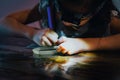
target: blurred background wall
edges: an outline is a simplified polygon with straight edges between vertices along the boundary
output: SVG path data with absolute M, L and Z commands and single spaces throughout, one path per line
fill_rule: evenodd
M 13 12 L 19 11 L 22 10 L 31 8 L 35 6 L 39 1 L 40 0 L 0 0 L 0 18 L 1 18 Z
M 5 16 L 13 12 L 25 9 L 31 8 L 40 1 L 38 0 L 0 0 L 0 18 Z M 120 0 L 112 0 L 113 2 L 116 6 L 119 11 L 120 11 Z

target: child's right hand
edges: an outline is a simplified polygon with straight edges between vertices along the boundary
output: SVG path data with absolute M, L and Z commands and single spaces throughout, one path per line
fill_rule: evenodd
M 56 43 L 58 39 L 58 34 L 57 33 L 50 29 L 42 29 L 40 30 L 39 30 L 35 33 L 33 37 L 33 41 L 39 45 L 46 46 L 51 46 L 55 44 L 56 44 Z

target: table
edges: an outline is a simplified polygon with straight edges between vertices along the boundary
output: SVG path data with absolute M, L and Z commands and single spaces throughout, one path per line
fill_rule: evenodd
M 51 60 L 51 57 L 54 58 L 54 56 L 43 56 L 39 58 L 33 57 L 33 53 L 31 48 L 25 48 L 30 44 L 34 42 L 28 40 L 28 39 L 16 37 L 14 38 L 7 38 L 3 40 L 1 38 L 0 42 L 1 46 L 0 47 L 0 80 L 120 80 L 120 51 L 102 51 L 90 52 L 86 52 L 75 55 L 70 56 L 66 56 L 62 55 L 62 57 L 67 57 L 67 61 L 65 62 L 58 62 Z

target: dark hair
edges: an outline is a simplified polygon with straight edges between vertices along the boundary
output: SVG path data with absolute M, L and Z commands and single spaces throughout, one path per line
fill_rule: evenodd
M 74 5 L 72 6 L 79 6 L 90 9 L 91 10 L 92 10 L 96 8 L 101 4 L 102 4 L 102 2 L 106 1 L 104 0 L 57 0 L 61 3 Z

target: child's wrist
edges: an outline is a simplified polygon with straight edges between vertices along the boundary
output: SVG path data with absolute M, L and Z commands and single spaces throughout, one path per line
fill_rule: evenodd
M 24 34 L 27 38 L 32 39 L 33 39 L 34 35 L 37 31 L 36 29 L 32 28 L 28 29 L 26 29 Z

